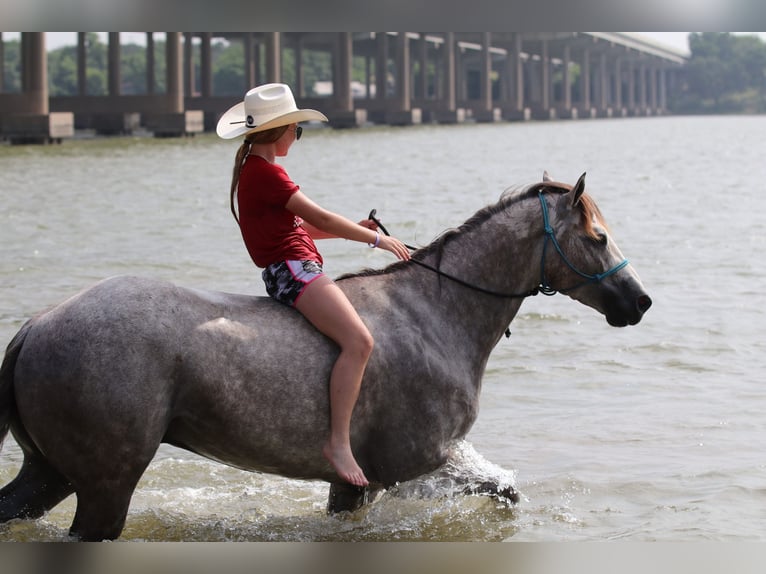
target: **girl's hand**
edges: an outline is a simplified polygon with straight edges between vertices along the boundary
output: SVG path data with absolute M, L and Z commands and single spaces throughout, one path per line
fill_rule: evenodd
M 391 252 L 399 259 L 405 261 L 410 260 L 410 250 L 399 240 L 390 236 L 380 235 L 378 246 L 380 248 L 385 249 Z
M 373 220 L 369 219 L 361 220 L 358 224 L 363 227 L 376 231 L 378 230 L 378 225 Z

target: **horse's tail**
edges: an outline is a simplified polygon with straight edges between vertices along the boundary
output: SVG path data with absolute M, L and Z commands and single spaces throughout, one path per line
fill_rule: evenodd
M 10 342 L 7 348 L 0 370 L 0 449 L 2 446 L 9 429 L 11 421 L 16 409 L 14 395 L 14 374 L 16 362 L 24 341 L 31 325 L 31 321 L 27 321 Z

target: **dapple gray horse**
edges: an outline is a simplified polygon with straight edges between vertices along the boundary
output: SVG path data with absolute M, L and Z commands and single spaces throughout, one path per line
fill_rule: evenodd
M 70 533 L 83 540 L 114 539 L 121 534 L 135 486 L 163 441 L 238 468 L 331 482 L 330 510 L 357 509 L 369 493 L 342 484 L 321 453 L 329 428 L 328 378 L 338 349 L 294 311 L 267 298 L 195 290 L 145 278 L 119 277 L 105 280 L 29 320 L 9 344 L 0 373 L 0 439 L 11 430 L 25 457 L 18 476 L 0 491 L 0 521 L 39 517 L 74 492 L 78 502 Z M 638 277 L 608 233 L 598 208 L 584 189 L 584 174 L 574 187 L 548 180 L 510 193 L 412 255 L 414 260 L 337 279 L 376 339 L 352 421 L 352 448 L 374 491 L 429 473 L 444 464 L 451 445 L 466 435 L 477 417 L 480 385 L 488 358 L 527 295 L 560 291 L 602 313 L 613 327 L 637 324 L 652 303 Z

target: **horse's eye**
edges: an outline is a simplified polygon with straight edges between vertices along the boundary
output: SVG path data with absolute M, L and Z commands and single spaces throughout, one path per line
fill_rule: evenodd
M 606 246 L 608 242 L 608 237 L 606 233 L 602 232 L 598 232 L 596 235 L 596 239 L 597 243 L 603 246 Z

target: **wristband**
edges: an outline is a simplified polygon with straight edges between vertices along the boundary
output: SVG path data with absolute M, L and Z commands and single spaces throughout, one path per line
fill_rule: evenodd
M 376 230 L 376 238 L 374 243 L 368 243 L 368 246 L 371 248 L 377 248 L 379 244 L 380 240 L 380 235 Z

